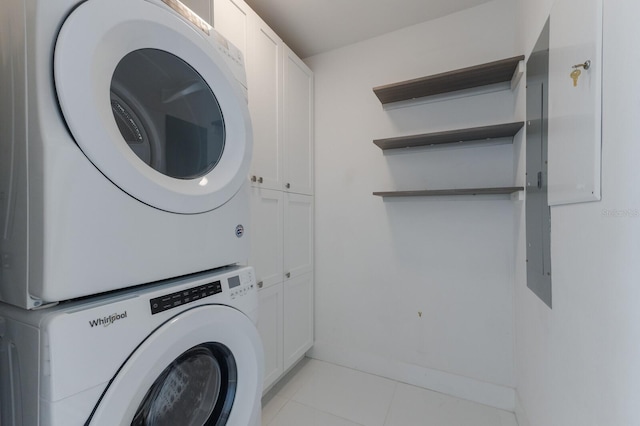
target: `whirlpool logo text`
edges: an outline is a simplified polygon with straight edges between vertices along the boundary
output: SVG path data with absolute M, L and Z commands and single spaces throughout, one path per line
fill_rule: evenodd
M 127 311 L 123 311 L 125 312 L 111 314 L 111 315 L 89 321 L 89 323 L 92 328 L 101 325 L 104 327 L 106 327 L 112 324 L 116 321 L 127 318 Z

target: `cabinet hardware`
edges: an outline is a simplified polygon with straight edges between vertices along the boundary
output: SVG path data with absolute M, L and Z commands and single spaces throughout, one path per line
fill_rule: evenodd
M 591 65 L 591 61 L 589 60 L 588 60 L 583 63 L 574 65 L 571 67 L 574 69 L 582 68 L 585 70 L 589 70 L 589 69 Z
M 543 184 L 542 179 L 542 173 L 540 170 L 537 174 L 537 187 L 538 189 L 542 189 Z

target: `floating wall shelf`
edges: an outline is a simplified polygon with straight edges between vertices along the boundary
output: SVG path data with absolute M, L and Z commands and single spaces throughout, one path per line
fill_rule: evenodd
M 516 86 L 521 77 L 524 70 L 524 55 L 452 71 L 431 76 L 414 79 L 392 84 L 376 87 L 372 89 L 383 105 L 390 103 L 453 92 L 511 81 L 512 89 Z
M 405 197 L 428 196 L 448 196 L 471 195 L 509 195 L 524 190 L 524 187 L 499 187 L 495 188 L 477 188 L 455 189 L 425 190 L 401 191 L 375 192 L 372 195 L 384 197 Z
M 474 142 L 483 143 L 488 140 L 515 136 L 525 124 L 522 122 L 511 123 L 448 131 L 433 133 L 390 138 L 374 140 L 373 143 L 383 150 L 439 145 L 443 146 L 457 144 L 464 142 Z

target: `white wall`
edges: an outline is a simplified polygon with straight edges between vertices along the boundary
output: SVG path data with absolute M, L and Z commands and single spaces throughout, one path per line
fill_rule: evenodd
M 424 198 L 385 200 L 371 195 L 375 190 L 494 186 L 511 186 L 514 182 L 514 153 L 512 144 L 459 149 L 421 150 L 385 154 L 372 143 L 372 139 L 513 121 L 517 99 L 510 90 L 467 98 L 384 111 L 372 91 L 372 87 L 518 55 L 516 3 L 509 0 L 496 0 L 475 8 L 307 59 L 314 72 L 316 96 L 316 344 L 311 356 L 508 409 L 514 409 L 514 336 L 513 305 L 515 208 L 522 203 L 502 198 Z
M 602 201 L 552 208 L 552 234 L 553 310 L 549 309 L 526 288 L 526 273 L 524 265 L 524 217 L 520 216 L 516 262 L 516 365 L 519 400 L 518 414 L 521 424 L 533 426 L 613 426 L 640 425 L 640 308 L 640 192 L 637 188 L 640 181 L 640 82 L 621 77 L 621 70 L 640 70 L 640 56 L 637 49 L 637 18 L 640 14 L 640 3 L 636 0 L 605 1 L 602 170 Z M 521 46 L 526 53 L 530 52 L 552 6 L 551 0 L 520 0 L 522 29 Z M 627 211 L 627 217 L 612 217 L 602 214 L 606 210 Z M 521 95 L 519 108 L 523 108 L 524 99 Z

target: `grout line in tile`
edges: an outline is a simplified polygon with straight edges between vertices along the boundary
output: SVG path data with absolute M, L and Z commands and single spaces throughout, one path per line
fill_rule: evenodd
M 310 362 L 311 358 L 305 357 L 300 361 L 281 377 L 262 397 L 262 406 L 266 405 L 273 397 L 278 396 L 288 400 L 292 399 L 293 395 L 289 398 L 281 395 L 281 391 L 306 367 L 309 362 Z M 297 389 L 293 394 L 297 393 Z
M 391 400 L 389 403 L 383 424 L 383 426 L 386 426 L 388 422 L 391 411 L 397 390 L 398 386 L 398 382 L 396 381 L 395 380 L 394 389 L 394 390 L 392 394 Z
M 279 409 L 274 413 L 271 419 L 268 423 L 267 425 L 261 425 L 264 426 L 268 426 L 272 424 L 282 410 L 291 400 L 283 397 L 279 397 L 276 393 L 270 397 L 269 401 L 273 400 L 275 398 L 279 398 L 285 400 L 285 403 L 281 405 Z M 264 411 L 266 404 L 262 406 L 261 413 Z
M 319 362 L 328 364 L 342 368 L 348 369 L 356 372 L 361 373 L 380 378 L 390 381 L 398 383 L 398 381 L 394 379 L 374 373 L 373 373 L 355 368 L 356 367 L 351 367 L 339 364 L 332 362 L 322 360 L 313 358 L 309 358 Z
M 298 404 L 302 405 L 312 410 L 316 411 L 341 419 L 359 426 L 366 426 L 352 420 L 338 415 L 334 413 L 323 410 L 316 407 L 314 407 L 299 401 L 290 400 L 289 402 L 293 401 L 294 402 Z
M 261 425 L 264 426 L 270 426 L 274 424 L 280 413 L 291 401 L 290 399 L 288 400 L 287 400 L 273 416 L 272 418 L 267 425 Z

